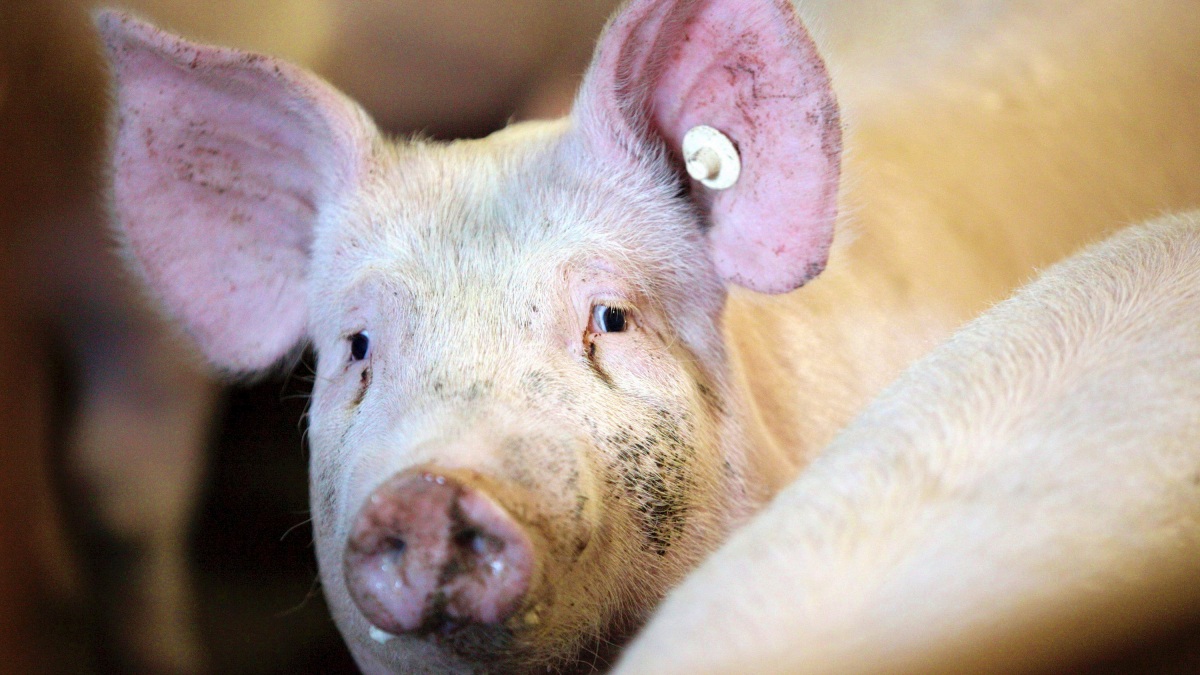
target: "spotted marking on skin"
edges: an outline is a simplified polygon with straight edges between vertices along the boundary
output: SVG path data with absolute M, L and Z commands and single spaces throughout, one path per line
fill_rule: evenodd
M 610 487 L 618 490 L 633 501 L 635 510 L 639 515 L 643 535 L 651 551 L 664 557 L 675 539 L 686 527 L 690 507 L 689 497 L 694 487 L 688 462 L 695 450 L 684 441 L 675 417 L 667 410 L 657 410 L 658 420 L 653 423 L 649 432 L 639 436 L 630 428 L 606 438 L 607 444 L 614 448 L 617 465 L 606 480 Z
M 442 380 L 435 380 L 430 387 L 437 400 L 444 402 L 469 403 L 478 401 L 484 398 L 494 390 L 494 383 L 490 381 L 476 381 L 464 386 L 453 386 Z
M 529 371 L 524 374 L 521 379 L 521 383 L 524 390 L 531 396 L 536 397 L 544 393 L 550 376 L 544 371 Z
M 815 260 L 809 263 L 806 268 L 804 284 L 820 275 L 825 269 L 827 262 L 827 256 L 823 256 L 820 260 Z

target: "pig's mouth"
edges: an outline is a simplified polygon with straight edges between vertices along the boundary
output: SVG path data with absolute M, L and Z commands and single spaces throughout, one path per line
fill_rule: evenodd
M 466 661 L 478 664 L 483 672 L 511 672 L 511 666 L 522 660 L 519 656 L 519 650 L 514 650 L 514 636 L 511 630 L 502 626 L 488 626 L 476 624 L 465 624 L 447 614 L 432 616 L 416 631 L 410 634 Z
M 430 617 L 429 624 L 411 635 L 429 643 L 444 651 L 472 664 L 472 671 L 479 673 L 541 673 L 557 675 L 585 675 L 608 672 L 643 621 L 626 618 L 614 619 L 602 633 L 581 637 L 569 651 L 547 656 L 544 646 L 537 648 L 533 643 L 522 639 L 521 631 L 502 626 L 484 626 L 476 624 L 464 624 L 452 617 Z

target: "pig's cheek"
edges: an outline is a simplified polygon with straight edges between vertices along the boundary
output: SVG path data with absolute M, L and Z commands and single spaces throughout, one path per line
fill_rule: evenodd
M 329 429 L 341 430 L 354 422 L 372 387 L 375 368 L 374 358 L 355 363 L 346 363 L 344 358 L 338 358 L 332 363 L 326 364 L 319 356 L 309 413 L 310 431 Z M 338 357 L 344 356 L 334 350 Z
M 318 369 L 308 416 L 307 443 L 311 458 L 312 502 L 314 523 L 325 530 L 333 530 L 339 509 L 339 484 L 348 468 L 346 438 L 352 427 L 358 412 L 358 406 L 351 404 L 353 373 L 342 372 L 340 368 L 331 373 Z
M 724 459 L 716 442 L 723 415 L 723 406 L 715 394 L 716 387 L 696 369 L 696 359 L 678 345 L 672 350 L 654 336 L 647 336 L 635 349 L 610 351 L 606 363 L 611 378 L 622 394 L 636 400 L 631 402 L 641 413 L 653 412 L 657 423 L 655 439 L 665 449 L 654 465 L 669 478 L 669 486 L 687 485 L 685 492 L 676 496 L 689 504 L 689 521 L 703 512 L 720 511 Z M 649 467 L 635 467 L 645 475 Z M 655 444 L 643 441 L 642 445 L 649 447 Z
M 353 410 L 347 410 L 342 400 L 344 396 L 343 387 L 336 384 L 322 384 L 319 376 L 314 388 L 308 414 L 308 444 L 315 461 L 321 460 L 321 454 L 329 452 L 336 443 L 339 437 L 352 421 Z
M 678 400 L 688 390 L 686 373 L 675 360 L 669 350 L 652 337 L 638 334 L 612 336 L 598 340 L 594 357 L 598 366 L 618 390 L 648 400 L 665 402 Z

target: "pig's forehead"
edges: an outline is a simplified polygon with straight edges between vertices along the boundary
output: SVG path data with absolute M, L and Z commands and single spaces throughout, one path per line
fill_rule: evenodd
M 622 178 L 588 167 L 586 158 L 573 151 L 561 125 L 523 124 L 482 140 L 449 143 L 403 142 L 381 148 L 369 183 L 344 217 L 317 239 L 318 257 L 327 258 L 323 267 L 345 284 L 365 270 L 392 269 L 408 285 L 444 287 L 469 282 L 538 286 L 557 270 L 595 260 L 612 262 L 639 285 L 654 285 L 656 277 L 679 274 L 668 263 L 686 255 L 704 256 L 702 234 L 679 200 L 673 199 L 670 184 L 664 185 L 647 172 L 630 172 Z

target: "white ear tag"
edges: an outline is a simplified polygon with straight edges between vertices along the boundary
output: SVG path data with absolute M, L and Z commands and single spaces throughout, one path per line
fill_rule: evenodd
M 685 135 L 682 142 L 683 155 L 689 175 L 707 187 L 716 190 L 726 189 L 735 184 L 740 175 L 740 157 L 736 148 L 726 135 L 714 128 L 706 125 L 699 125 L 689 130 Z

